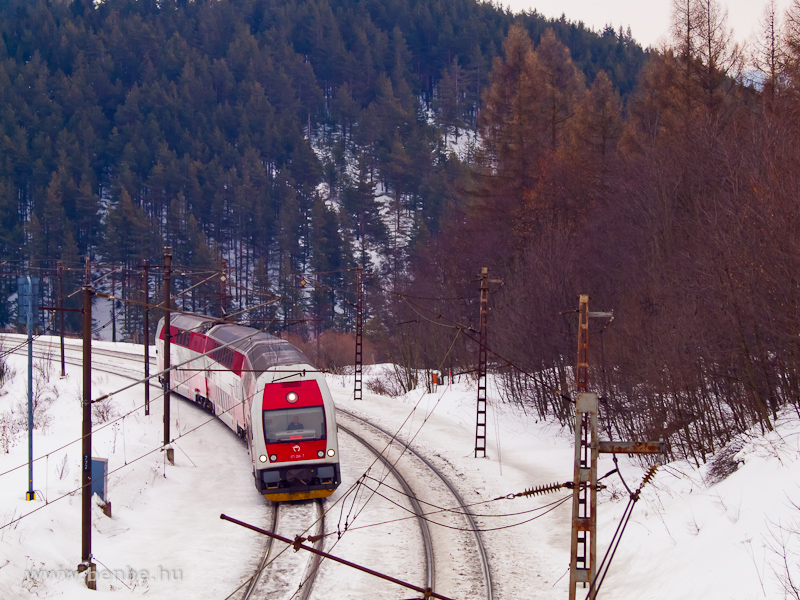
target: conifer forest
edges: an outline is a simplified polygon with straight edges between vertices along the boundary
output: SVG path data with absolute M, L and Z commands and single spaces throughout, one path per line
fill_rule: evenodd
M 353 363 L 357 267 L 365 269 L 365 359 L 396 364 L 395 392 L 413 388 L 426 370 L 474 377 L 478 353 L 479 273 L 488 268 L 490 313 L 487 343 L 490 370 L 502 376 L 504 400 L 568 425 L 578 334 L 578 294 L 589 294 L 592 310 L 613 312 L 613 319 L 592 319 L 590 381 L 601 397 L 601 419 L 608 435 L 621 439 L 667 439 L 671 455 L 699 462 L 753 423 L 769 431 L 779 408 L 800 404 L 800 0 L 792 0 L 786 14 L 766 0 L 759 37 L 745 48 L 736 43 L 717 0 L 674 0 L 667 45 L 644 49 L 625 31 L 511 12 L 496 3 L 459 0 L 0 0 L 0 285 L 0 326 L 15 329 L 17 275 L 40 276 L 42 307 L 58 302 L 55 273 L 61 264 L 64 305 L 77 308 L 86 277 L 111 295 L 132 300 L 113 304 L 117 340 L 141 341 L 144 263 L 150 261 L 150 302 L 160 304 L 164 247 L 172 247 L 174 307 L 215 317 L 224 314 L 298 341 L 323 368 L 339 369 Z M 80 334 L 80 317 L 68 312 L 67 331 Z

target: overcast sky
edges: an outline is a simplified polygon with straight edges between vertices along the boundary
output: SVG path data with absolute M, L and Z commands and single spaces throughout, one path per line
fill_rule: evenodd
M 535 9 L 544 16 L 550 18 L 559 18 L 563 12 L 568 20 L 576 22 L 581 21 L 590 28 L 600 32 L 608 23 L 618 30 L 621 24 L 625 29 L 630 25 L 633 36 L 640 44 L 646 47 L 650 45 L 657 46 L 660 39 L 668 37 L 670 23 L 672 0 L 501 0 L 500 3 L 515 12 Z M 756 29 L 767 0 L 719 0 L 720 4 L 727 7 L 729 12 L 728 20 L 729 26 L 733 28 L 737 40 L 741 42 L 748 41 Z M 782 10 L 789 4 L 790 0 L 777 0 L 778 7 Z

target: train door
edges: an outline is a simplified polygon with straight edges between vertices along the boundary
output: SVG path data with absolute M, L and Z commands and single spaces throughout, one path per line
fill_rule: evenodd
M 245 406 L 242 382 L 238 380 L 230 384 L 230 388 L 231 408 L 230 412 L 233 423 L 232 427 L 241 437 L 245 437 L 245 431 L 244 406 Z

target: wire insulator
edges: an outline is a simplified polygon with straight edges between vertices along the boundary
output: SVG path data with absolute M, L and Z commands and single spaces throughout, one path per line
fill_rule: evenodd
M 565 484 L 559 483 L 553 483 L 551 484 L 547 484 L 528 489 L 520 493 L 514 495 L 517 496 L 531 496 L 540 495 L 556 491 L 561 488 L 566 487 Z
M 640 487 L 641 490 L 644 486 L 651 481 L 660 465 L 657 463 L 650 468 L 648 472 L 644 478 Z

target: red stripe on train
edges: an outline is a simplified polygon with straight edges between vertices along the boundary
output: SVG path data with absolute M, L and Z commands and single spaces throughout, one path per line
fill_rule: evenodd
M 321 460 L 318 454 L 321 450 L 324 454 L 327 448 L 327 440 L 316 440 L 314 441 L 289 443 L 269 444 L 266 446 L 268 455 L 276 455 L 277 460 L 272 462 L 278 463 L 305 460 Z
M 314 380 L 305 380 L 307 381 L 284 382 L 265 384 L 262 406 L 263 410 L 297 407 L 319 406 L 323 405 L 323 400 L 318 383 Z M 290 393 L 296 394 L 297 398 L 295 402 L 290 402 Z

